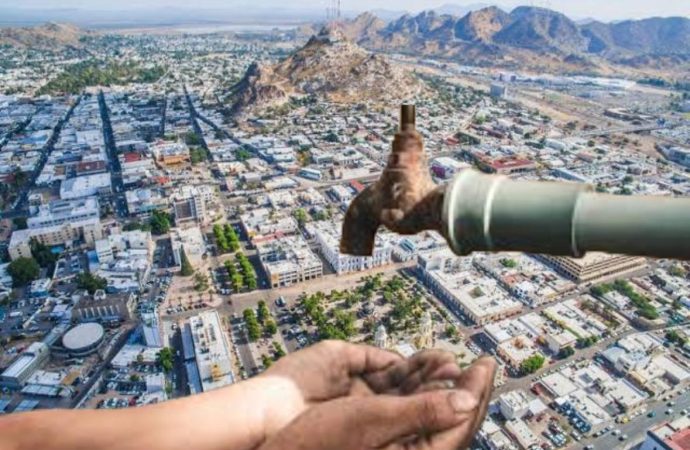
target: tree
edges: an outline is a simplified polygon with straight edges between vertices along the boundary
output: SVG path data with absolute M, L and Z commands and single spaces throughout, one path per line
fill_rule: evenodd
M 286 353 L 282 346 L 276 341 L 272 341 L 272 345 L 274 349 L 274 356 L 275 360 L 277 360 L 286 355 Z
M 40 266 L 33 258 L 21 257 L 10 263 L 7 269 L 8 274 L 12 277 L 14 287 L 19 287 L 24 286 L 38 278 L 40 274 Z
M 502 258 L 500 261 L 500 262 L 504 267 L 509 268 L 513 268 L 517 267 L 517 263 L 514 259 L 506 258 Z
M 181 268 L 180 275 L 186 277 L 190 276 L 195 272 L 189 260 L 183 246 L 180 250 Z
M 667 340 L 680 346 L 685 346 L 688 341 L 686 337 L 681 335 L 678 331 L 675 330 L 671 330 L 667 332 L 665 336 Z
M 240 249 L 239 239 L 233 227 L 229 224 L 225 224 L 223 232 L 225 238 L 228 245 L 229 250 L 235 252 Z
M 264 329 L 265 333 L 271 336 L 275 335 L 277 332 L 277 326 L 274 320 L 268 320 L 265 324 Z
M 98 289 L 104 290 L 107 286 L 107 280 L 103 278 L 93 274 L 89 272 L 83 272 L 78 274 L 76 278 L 77 286 L 81 289 L 87 290 L 89 294 L 93 295 Z
M 324 140 L 328 142 L 334 143 L 338 143 L 340 140 L 337 134 L 332 131 L 331 131 L 325 136 Z
M 35 239 L 31 239 L 30 243 L 30 247 L 32 256 L 36 261 L 40 267 L 52 270 L 53 266 L 57 260 L 57 255 L 52 252 L 47 246 Z
M 685 277 L 687 273 L 686 272 L 680 265 L 677 264 L 673 264 L 668 270 L 669 274 L 675 277 Z
M 146 231 L 151 231 L 151 227 L 150 223 L 143 223 L 136 221 L 134 221 L 124 225 L 123 230 L 124 231 L 133 231 L 137 230 Z
M 241 252 L 236 252 L 236 260 L 238 263 L 246 286 L 249 290 L 253 290 L 257 288 L 257 281 L 255 272 L 253 267 L 251 263 L 247 257 Z
M 222 253 L 227 253 L 230 248 L 225 234 L 222 228 L 219 224 L 215 224 L 213 228 L 214 237 L 215 237 L 218 248 Z
M 151 232 L 156 235 L 161 235 L 169 232 L 171 225 L 170 215 L 165 212 L 157 210 L 154 210 L 151 215 L 150 222 Z
M 298 208 L 293 213 L 295 218 L 300 226 L 303 226 L 307 221 L 308 217 L 306 211 L 302 208 Z
M 141 379 L 139 375 L 137 374 L 131 374 L 129 378 L 130 380 L 130 382 L 135 383 L 141 381 Z
M 270 368 L 273 362 L 273 361 L 269 355 L 264 354 L 261 356 L 262 362 L 262 364 L 266 370 L 267 369 Z
M 572 346 L 567 346 L 563 348 L 562 348 L 558 354 L 559 358 L 564 359 L 565 359 L 575 354 L 575 351 Z
M 158 362 L 161 366 L 165 372 L 170 372 L 173 368 L 174 354 L 172 349 L 168 347 L 165 347 L 158 352 L 157 357 Z
M 267 320 L 270 316 L 270 312 L 265 301 L 262 300 L 258 302 L 258 320 L 260 324 L 265 325 Z
M 233 290 L 237 293 L 241 292 L 243 287 L 244 287 L 244 280 L 243 276 L 239 273 L 235 273 L 231 278 L 231 282 L 233 286 Z
M 545 357 L 538 353 L 536 353 L 523 361 L 520 366 L 522 373 L 527 375 L 534 373 L 540 369 L 543 365 L 545 361 Z
M 207 290 L 208 290 L 209 286 L 208 281 L 208 277 L 201 273 L 197 272 L 194 276 L 195 285 L 194 286 L 195 291 L 199 292 L 203 292 Z
M 243 317 L 247 327 L 248 338 L 252 342 L 256 341 L 260 337 L 261 333 L 260 327 L 254 310 L 250 308 L 243 311 Z

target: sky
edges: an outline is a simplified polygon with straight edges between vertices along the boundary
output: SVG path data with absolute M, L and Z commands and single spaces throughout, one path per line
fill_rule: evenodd
M 342 0 L 342 10 L 353 11 L 362 11 L 376 9 L 382 9 L 398 11 L 405 10 L 412 12 L 429 9 L 446 4 L 466 5 L 480 3 L 495 4 L 508 10 L 519 5 L 529 5 L 546 7 L 562 12 L 575 19 L 594 18 L 607 21 L 658 16 L 683 16 L 690 17 L 690 0 L 532 0 L 479 0 L 457 1 L 451 0 L 434 2 L 426 0 Z M 1 0 L 2 7 L 31 8 L 76 8 L 86 10 L 130 10 L 172 7 L 186 9 L 193 5 L 195 9 L 221 9 L 292 8 L 304 10 L 324 11 L 330 0 L 300 0 L 293 2 L 282 0 L 197 0 L 191 2 L 187 0 Z

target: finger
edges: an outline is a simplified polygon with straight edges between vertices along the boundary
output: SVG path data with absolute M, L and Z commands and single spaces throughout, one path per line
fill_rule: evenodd
M 465 433 L 465 437 L 460 446 L 464 448 L 470 444 L 473 437 L 480 428 L 486 414 L 493 390 L 493 385 L 496 367 L 496 363 L 494 359 L 489 357 L 483 357 L 475 361 L 469 369 L 465 371 L 458 381 L 458 385 L 466 389 L 479 398 L 479 405 L 472 421 L 469 432 Z
M 427 350 L 414 355 L 410 359 L 410 371 L 400 388 L 401 392 L 405 394 L 413 392 L 422 384 L 426 381 L 440 379 L 440 376 L 451 371 L 450 366 L 457 366 L 454 355 L 452 353 L 440 350 Z
M 347 343 L 343 341 L 326 341 L 330 351 L 336 352 L 339 356 L 338 360 L 344 367 L 350 376 L 360 376 L 388 369 L 402 360 L 402 357 L 396 353 L 380 349 L 376 347 L 365 345 Z
M 462 373 L 455 361 L 455 357 L 451 353 L 439 350 L 427 350 L 418 353 L 407 359 L 403 359 L 386 370 L 368 375 L 365 379 L 375 393 L 408 394 L 416 391 L 423 383 L 430 381 L 456 378 Z
M 467 448 L 471 443 L 485 417 L 490 399 L 493 386 L 493 377 L 495 362 L 489 358 L 479 359 L 456 380 L 460 387 L 466 389 L 479 397 L 478 407 L 468 415 L 468 420 L 453 428 L 430 436 L 423 436 L 408 444 L 404 447 L 410 450 L 454 450 Z
M 418 353 L 407 359 L 401 359 L 396 363 L 385 370 L 375 373 L 369 374 L 366 378 L 367 381 L 377 393 L 399 393 L 398 389 L 405 383 L 408 378 L 422 369 L 425 358 L 430 358 L 435 352 L 428 351 Z M 397 390 L 394 392 L 391 390 Z
M 379 448 L 411 436 L 426 435 L 433 434 L 454 428 L 472 419 L 474 415 L 474 411 L 479 405 L 479 399 L 467 390 L 438 390 L 407 396 L 395 396 L 381 395 L 364 398 L 357 408 L 357 418 L 361 426 L 365 441 L 368 447 Z

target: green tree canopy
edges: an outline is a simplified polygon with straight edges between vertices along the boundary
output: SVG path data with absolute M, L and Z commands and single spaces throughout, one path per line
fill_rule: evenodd
M 93 274 L 89 272 L 82 272 L 76 276 L 77 285 L 80 289 L 84 289 L 88 291 L 92 295 L 99 289 L 105 290 L 107 286 L 107 280 L 103 278 Z
M 153 210 L 150 220 L 151 232 L 156 235 L 161 235 L 169 232 L 171 225 L 171 220 L 169 214 L 165 212 L 157 210 Z
M 523 374 L 531 374 L 537 372 L 543 365 L 545 361 L 545 357 L 538 353 L 531 356 L 523 361 L 520 367 Z
M 33 258 L 21 257 L 10 263 L 7 270 L 13 281 L 13 286 L 18 287 L 25 286 L 32 281 L 38 279 L 40 272 L 40 266 Z
M 189 260 L 183 246 L 180 250 L 181 268 L 180 275 L 185 276 L 185 277 L 190 276 L 194 274 L 194 269 Z

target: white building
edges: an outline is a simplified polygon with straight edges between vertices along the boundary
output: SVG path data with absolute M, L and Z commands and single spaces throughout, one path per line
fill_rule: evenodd
M 473 269 L 472 258 L 462 258 L 455 255 L 447 248 L 419 255 L 418 266 L 422 273 L 424 281 L 449 308 L 458 315 L 465 316 L 476 324 L 483 325 L 498 321 L 518 313 L 523 309 L 521 303 L 509 297 L 507 293 L 500 288 L 497 281 Z
M 0 384 L 15 389 L 20 388 L 39 367 L 48 360 L 49 350 L 45 343 L 39 342 L 34 342 L 16 358 L 8 368 L 0 374 Z
M 501 414 L 508 420 L 519 419 L 525 416 L 525 415 L 529 410 L 530 399 L 527 393 L 521 390 L 514 390 L 501 395 L 498 400 L 498 404 Z
M 49 246 L 65 245 L 70 248 L 75 242 L 82 241 L 88 245 L 92 245 L 96 240 L 102 238 L 102 226 L 99 218 L 95 217 L 73 222 L 65 222 L 60 225 L 36 228 L 32 228 L 14 231 L 7 249 L 12 260 L 22 257 L 31 257 L 31 252 L 30 245 L 32 238 L 43 244 Z
M 331 266 L 336 273 L 341 274 L 367 270 L 392 263 L 392 259 L 393 249 L 395 245 L 393 234 L 379 232 L 376 237 L 376 240 L 372 256 L 366 257 L 348 255 L 340 253 L 339 246 L 341 235 L 341 223 L 334 221 L 321 221 L 307 224 L 306 228 L 310 235 L 314 236 L 317 242 L 320 246 L 321 253 Z
M 189 319 L 189 330 L 193 343 L 195 360 L 201 382 L 202 390 L 206 392 L 231 384 L 235 381 L 232 367 L 231 350 L 217 311 L 206 311 Z
M 170 229 L 170 236 L 173 255 L 176 265 L 181 266 L 181 253 L 183 248 L 186 255 L 193 267 L 201 264 L 203 256 L 205 252 L 205 243 L 201 229 L 198 227 L 192 227 L 186 229 L 176 228 Z
M 27 225 L 29 229 L 36 229 L 62 225 L 66 223 L 72 223 L 84 221 L 91 219 L 100 219 L 99 203 L 96 197 L 87 197 L 74 200 L 58 200 L 50 202 L 49 204 L 40 206 L 36 215 L 32 216 L 27 219 Z
M 217 198 L 216 191 L 212 186 L 204 185 L 196 186 L 182 185 L 171 197 L 176 223 L 182 223 L 186 221 L 195 221 L 202 224 L 208 224 L 212 218 L 210 212 L 214 210 L 213 205 Z
M 106 238 L 97 241 L 95 247 L 98 258 L 98 268 L 96 273 L 108 281 L 108 290 L 118 292 L 134 292 L 142 290 L 149 279 L 154 245 L 150 232 L 134 230 L 110 235 Z
M 111 193 L 111 173 L 100 173 L 98 174 L 86 175 L 64 180 L 61 184 L 60 189 L 60 199 L 67 200 L 73 199 Z

